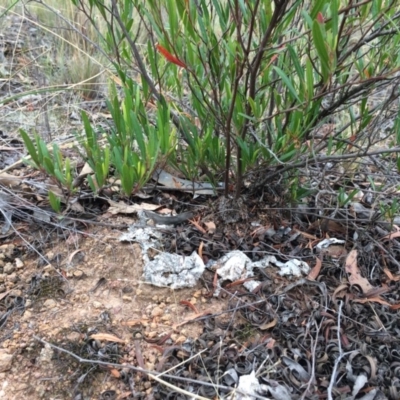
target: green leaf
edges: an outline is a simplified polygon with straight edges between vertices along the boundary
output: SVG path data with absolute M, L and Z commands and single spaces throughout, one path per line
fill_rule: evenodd
M 313 39 L 321 65 L 321 73 L 323 77 L 324 82 L 327 82 L 330 74 L 329 62 L 329 58 L 328 53 L 325 42 L 323 37 L 322 30 L 320 24 L 316 21 L 314 21 L 312 29 Z
M 56 213 L 60 213 L 61 209 L 61 201 L 59 197 L 55 195 L 52 191 L 49 190 L 48 192 L 48 196 L 50 204 L 52 208 Z
M 283 70 L 278 67 L 275 66 L 273 67 L 278 74 L 279 75 L 293 97 L 300 103 L 302 102 L 299 96 L 294 88 L 292 83 L 288 77 L 284 72 Z
M 20 133 L 21 135 L 28 152 L 31 158 L 35 164 L 38 169 L 41 166 L 39 160 L 38 154 L 36 150 L 36 148 L 33 142 L 28 135 L 23 129 L 20 129 Z

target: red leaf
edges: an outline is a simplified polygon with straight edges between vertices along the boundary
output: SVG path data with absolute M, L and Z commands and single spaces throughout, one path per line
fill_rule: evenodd
M 157 49 L 168 61 L 173 63 L 178 66 L 186 69 L 187 68 L 186 64 L 170 53 L 169 51 L 159 44 L 157 44 L 156 47 Z
M 318 12 L 317 17 L 317 21 L 322 24 L 325 22 L 324 19 L 323 14 L 320 12 Z

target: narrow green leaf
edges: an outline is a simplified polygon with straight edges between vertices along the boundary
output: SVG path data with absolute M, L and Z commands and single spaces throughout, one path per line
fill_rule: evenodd
M 48 191 L 48 196 L 50 204 L 52 208 L 55 212 L 60 213 L 61 209 L 61 202 L 59 197 L 55 195 L 52 191 Z
M 273 67 L 278 74 L 279 75 L 293 97 L 300 103 L 302 102 L 299 96 L 295 90 L 292 83 L 288 77 L 284 72 L 283 70 L 282 70 L 278 67 L 275 66 Z
M 28 152 L 31 158 L 35 164 L 38 169 L 40 165 L 38 154 L 36 150 L 36 148 L 33 142 L 28 135 L 23 129 L 20 129 L 20 133 L 21 135 Z
M 324 40 L 320 24 L 316 21 L 314 21 L 312 29 L 313 38 L 314 42 L 321 65 L 321 73 L 323 77 L 324 83 L 328 80 L 330 72 L 329 63 L 329 58 L 327 49 Z

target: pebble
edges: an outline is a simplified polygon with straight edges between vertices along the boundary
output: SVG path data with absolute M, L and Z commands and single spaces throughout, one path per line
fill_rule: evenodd
M 22 319 L 23 321 L 27 321 L 31 320 L 32 316 L 32 312 L 28 310 L 26 311 L 25 311 L 23 316 Z
M 175 340 L 175 344 L 180 344 L 184 343 L 187 339 L 186 336 L 182 335 L 181 335 Z
M 4 273 L 10 275 L 8 274 L 12 274 L 12 273 L 15 269 L 14 265 L 13 264 L 9 262 L 10 263 L 6 263 L 3 269 L 3 271 Z
M 132 302 L 133 300 L 134 299 L 130 296 L 124 295 L 122 298 L 123 302 L 128 303 L 128 302 Z
M 79 270 L 77 270 L 73 272 L 73 274 L 74 278 L 79 279 L 81 279 L 82 278 L 84 274 L 83 271 Z
M 0 349 L 0 372 L 4 372 L 10 369 L 11 367 L 13 356 L 3 349 Z
M 43 305 L 45 308 L 52 309 L 56 307 L 57 306 L 57 302 L 53 299 L 47 299 L 44 303 Z
M 14 290 L 10 291 L 9 296 L 16 297 L 18 296 L 22 296 L 22 290 L 18 289 L 12 289 Z
M 143 292 L 143 290 L 139 289 L 136 290 L 136 295 L 138 296 L 142 294 Z
M 105 248 L 105 252 L 106 254 L 110 254 L 112 251 L 113 247 L 111 245 L 107 245 Z
M 154 363 L 146 362 L 145 365 L 145 369 L 147 369 L 149 371 L 153 371 L 155 366 L 155 364 Z
M 168 321 L 172 319 L 170 318 L 172 318 L 170 314 L 165 314 L 167 315 L 163 315 L 161 318 L 162 321 Z
M 193 295 L 193 297 L 197 298 L 201 297 L 202 293 L 201 294 L 201 290 L 196 291 Z
M 93 303 L 92 303 L 94 308 L 97 309 L 99 309 L 103 307 L 102 303 L 101 303 L 97 301 L 93 301 Z
M 156 331 L 152 331 L 148 333 L 145 335 L 149 338 L 155 338 L 158 334 L 158 332 Z
M 5 280 L 5 274 L 0 274 L 0 281 L 2 284 Z
M 18 277 L 16 273 L 14 273 L 10 274 L 7 278 L 8 282 L 15 283 L 18 281 Z
M 22 260 L 18 258 L 15 259 L 15 264 L 17 269 L 20 269 L 24 267 L 24 264 Z
M 159 307 L 154 307 L 151 313 L 152 318 L 153 317 L 155 317 L 163 315 L 164 313 L 163 309 Z

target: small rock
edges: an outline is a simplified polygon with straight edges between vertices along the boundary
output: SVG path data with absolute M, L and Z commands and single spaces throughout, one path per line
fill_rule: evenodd
M 136 290 L 136 295 L 138 296 L 142 294 L 143 292 L 143 290 L 139 289 Z
M 163 315 L 164 313 L 163 309 L 159 307 L 156 307 L 152 310 L 151 315 L 153 317 L 157 317 Z
M 192 297 L 190 301 L 192 305 L 198 304 L 197 303 L 197 299 L 194 297 Z
M 144 384 L 144 388 L 147 389 L 151 388 L 152 384 L 152 382 L 148 381 L 147 380 Z
M 165 314 L 167 315 L 163 315 L 161 318 L 162 321 L 168 321 L 172 319 L 170 318 L 172 318 L 170 314 Z
M 145 369 L 147 369 L 149 371 L 153 371 L 155 366 L 155 364 L 153 363 L 146 362 L 145 365 Z
M 107 245 L 104 250 L 104 251 L 106 254 L 110 254 L 112 251 L 113 247 L 111 245 Z
M 202 293 L 201 294 L 201 290 L 196 291 L 193 295 L 193 297 L 197 298 L 201 297 Z
M 159 298 L 156 294 L 155 296 L 152 297 L 152 300 L 156 302 L 158 302 Z
M 93 303 L 92 303 L 94 308 L 97 309 L 103 308 L 103 307 L 102 303 L 101 303 L 97 301 L 93 301 Z
M 32 312 L 27 310 L 28 311 L 25 311 L 23 316 L 22 319 L 24 321 L 28 321 L 32 319 Z
M 17 269 L 20 269 L 24 267 L 24 264 L 22 260 L 18 258 L 15 259 L 15 264 Z
M 187 336 L 181 335 L 175 340 L 175 344 L 181 344 L 185 342 L 187 338 L 185 337 Z
M 82 278 L 84 274 L 83 275 L 83 271 L 79 270 L 77 270 L 73 272 L 73 274 L 74 278 L 79 279 L 81 279 Z
M 18 383 L 14 386 L 14 390 L 17 392 L 25 392 L 30 386 L 29 384 L 25 383 Z
M 45 304 L 43 304 L 45 308 L 52 309 L 56 307 L 57 306 L 57 302 L 53 299 L 48 299 L 43 303 Z
M 18 277 L 16 273 L 14 273 L 10 274 L 7 278 L 7 281 L 12 283 L 16 283 L 18 281 Z
M 132 297 L 125 295 L 122 297 L 123 302 L 127 302 L 125 303 L 131 302 L 133 301 Z
M 147 334 L 146 336 L 151 339 L 151 338 L 155 338 L 158 334 L 158 332 L 154 331 L 152 331 L 148 333 Z
M 13 264 L 9 262 L 10 263 L 6 263 L 3 269 L 3 272 L 8 275 L 13 273 L 12 272 L 16 269 L 15 268 Z
M 166 302 L 167 304 L 172 302 L 172 298 L 171 297 L 167 297 L 165 300 L 165 304 Z
M 77 332 L 72 332 L 67 335 L 67 339 L 72 342 L 76 342 L 80 340 L 81 338 L 81 334 Z
M 11 367 L 13 356 L 3 349 L 0 349 L 0 372 L 4 372 L 10 369 Z
M 42 364 L 46 364 L 51 363 L 52 358 L 54 354 L 54 350 L 52 348 L 49 344 L 45 344 L 45 345 L 41 351 L 40 354 L 39 358 L 39 362 Z
M 5 280 L 5 274 L 0 274 L 0 283 L 3 283 Z

